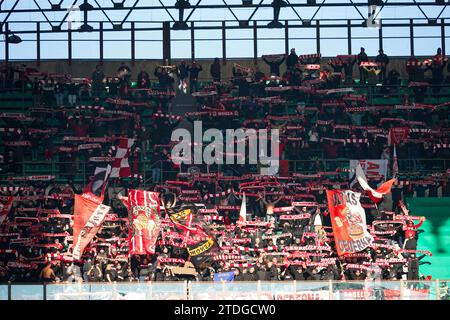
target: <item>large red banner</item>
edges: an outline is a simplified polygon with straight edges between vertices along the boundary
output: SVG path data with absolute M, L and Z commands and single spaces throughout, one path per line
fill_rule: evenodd
M 84 250 L 97 233 L 104 221 L 110 209 L 110 207 L 88 198 L 81 195 L 76 194 L 75 197 L 74 220 L 73 233 L 73 258 L 76 260 L 80 260 Z
M 362 251 L 369 246 L 373 242 L 373 238 L 369 233 L 367 229 L 365 212 L 360 203 L 360 198 L 361 194 L 348 190 L 327 190 L 327 196 L 333 231 L 337 252 L 339 256 Z
M 128 197 L 128 208 L 130 225 L 129 226 L 129 251 L 130 255 L 135 255 L 154 254 L 156 242 L 161 229 L 160 222 L 160 208 L 159 193 L 140 190 L 129 190 Z

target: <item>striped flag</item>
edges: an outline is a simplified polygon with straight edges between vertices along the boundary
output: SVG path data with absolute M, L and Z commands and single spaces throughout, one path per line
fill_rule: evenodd
M 129 235 L 130 255 L 134 255 L 155 254 L 155 245 L 161 229 L 160 218 L 160 208 L 159 193 L 151 192 L 140 190 L 129 190 L 127 202 L 130 222 Z
M 112 168 L 110 176 L 112 178 L 122 178 L 131 176 L 131 171 L 130 166 L 128 160 L 130 153 L 131 148 L 134 144 L 135 140 L 133 139 L 121 138 L 118 145 L 116 149 L 115 159 L 112 164 Z

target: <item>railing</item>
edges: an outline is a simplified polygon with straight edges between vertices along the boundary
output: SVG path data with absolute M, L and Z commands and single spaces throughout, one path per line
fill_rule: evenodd
M 371 105 L 375 103 L 375 99 L 386 98 L 402 99 L 404 94 L 408 93 L 410 94 L 414 93 L 415 87 L 409 87 L 408 83 L 389 84 L 378 85 L 377 76 L 373 76 L 369 81 L 373 81 L 365 84 L 354 83 L 350 84 L 346 84 L 342 82 L 337 85 L 342 88 L 349 87 L 356 89 L 354 91 L 365 91 L 368 99 L 368 105 Z M 450 83 L 431 84 L 424 90 L 422 98 L 426 100 L 429 99 L 449 97 L 448 89 L 450 89 Z M 31 100 L 31 95 L 27 98 L 24 93 L 31 93 L 31 88 L 24 85 L 20 88 L 6 88 L 5 84 L 0 81 L 0 94 L 13 92 L 22 93 L 21 99 L 24 103 L 26 99 Z M 200 76 L 199 80 L 201 85 L 208 85 L 213 83 L 211 77 L 204 77 Z M 158 79 L 150 77 L 150 79 L 152 88 L 157 89 L 159 86 Z M 227 78 L 223 77 L 222 81 L 230 81 L 235 78 Z M 134 85 L 137 83 L 137 79 L 133 79 L 129 81 Z M 431 78 L 426 78 L 422 81 L 431 81 Z M 356 70 L 354 79 L 357 79 Z M 407 81 L 407 79 L 400 79 L 403 83 L 403 80 Z M 105 90 L 104 94 L 108 95 Z M 175 84 L 173 88 L 176 88 Z
M 0 300 L 450 300 L 448 288 L 450 280 L 418 281 L 333 281 L 279 281 L 263 282 L 259 281 L 249 282 L 167 282 L 101 283 L 72 283 L 50 284 L 28 284 L 12 283 L 0 284 Z
M 66 180 L 70 177 L 76 182 L 85 184 L 89 181 L 89 177 L 93 175 L 95 164 L 81 161 L 79 162 L 63 162 L 28 161 L 14 164 L 16 171 L 12 171 L 8 166 L 0 176 L 0 181 L 6 182 L 8 176 L 51 175 L 57 176 L 57 180 Z M 450 159 L 398 159 L 400 177 L 402 174 L 412 174 L 420 172 L 420 174 L 425 175 L 437 172 L 443 172 L 450 168 Z M 334 171 L 341 168 L 349 168 L 349 159 L 341 159 L 300 160 L 295 160 L 289 161 L 289 172 L 294 172 L 308 174 L 316 173 L 319 171 Z M 176 178 L 176 174 L 182 172 L 179 170 L 164 170 L 164 167 L 172 166 L 170 161 L 165 162 L 161 161 L 154 162 L 150 161 L 139 161 L 139 172 L 142 176 L 145 186 Z M 215 172 L 223 172 L 231 168 L 225 165 L 202 165 L 198 167 L 204 172 L 212 173 Z M 158 167 L 161 173 L 158 181 L 152 182 L 152 168 Z M 257 166 L 255 165 L 250 168 L 250 173 L 257 173 Z M 71 170 L 63 169 L 70 165 Z

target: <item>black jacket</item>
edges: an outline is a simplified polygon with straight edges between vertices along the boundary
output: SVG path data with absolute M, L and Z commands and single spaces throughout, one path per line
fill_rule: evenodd
M 289 67 L 294 67 L 298 62 L 298 55 L 293 53 L 291 53 L 290 55 L 289 53 L 288 59 L 287 57 L 286 63 L 289 69 Z
M 274 281 L 278 280 L 278 270 L 276 266 L 274 265 L 272 265 L 268 271 L 269 273 L 269 280 L 273 280 Z
M 188 78 L 189 73 L 189 69 L 188 65 L 184 65 L 182 64 L 178 66 L 178 75 L 180 79 L 184 79 Z
M 190 79 L 193 80 L 198 80 L 199 74 L 203 69 L 202 68 L 200 65 L 195 65 L 197 66 L 191 66 L 189 69 L 190 75 Z
M 260 270 L 256 272 L 257 280 L 262 281 L 268 281 L 269 279 L 269 272 L 261 270 Z
M 300 268 L 301 267 L 296 265 L 292 265 L 288 268 L 290 268 L 290 271 L 293 276 L 294 280 L 305 280 L 305 279 L 302 268 L 301 270 Z
M 221 75 L 221 68 L 220 63 L 213 63 L 212 65 L 211 63 L 210 71 L 211 75 L 213 78 L 214 79 L 219 79 L 220 81 Z

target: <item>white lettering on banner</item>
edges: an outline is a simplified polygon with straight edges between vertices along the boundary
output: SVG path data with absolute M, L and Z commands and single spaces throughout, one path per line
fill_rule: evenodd
M 329 291 L 323 290 L 319 290 L 321 291 L 303 291 L 294 293 L 288 292 L 279 292 L 275 294 L 275 300 L 328 300 L 329 298 Z
M 98 228 L 102 224 L 108 213 L 111 208 L 108 206 L 101 204 L 95 210 L 80 232 L 79 234 L 77 243 L 73 250 L 73 257 L 75 260 L 79 260 L 82 254 L 81 249 L 81 243 L 84 238 L 90 233 L 93 228 Z

